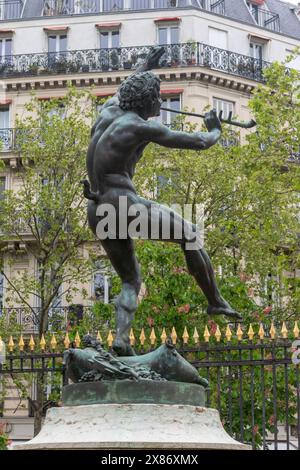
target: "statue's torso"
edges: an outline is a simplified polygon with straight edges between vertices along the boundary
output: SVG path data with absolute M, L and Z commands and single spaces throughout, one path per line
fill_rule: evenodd
M 121 110 L 119 106 L 116 105 L 105 108 L 101 113 L 96 124 L 94 133 L 89 147 L 87 159 L 88 174 L 93 190 L 98 191 L 103 194 L 113 188 L 121 191 L 124 190 L 135 192 L 133 184 L 131 180 L 134 174 L 136 164 L 141 157 L 144 149 L 147 143 L 141 141 L 134 129 L 143 121 L 137 114 Z

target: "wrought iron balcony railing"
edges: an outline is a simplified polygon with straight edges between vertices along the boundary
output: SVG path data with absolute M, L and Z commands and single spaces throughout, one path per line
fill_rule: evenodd
M 21 0 L 9 0 L 3 1 L 4 0 L 0 1 L 0 20 L 4 20 L 17 19 L 21 18 L 23 7 L 23 1 Z
M 223 15 L 225 14 L 225 0 L 44 0 L 44 5 L 42 13 L 42 16 L 55 16 L 81 14 L 89 14 L 105 12 L 129 10 L 136 11 L 148 9 L 166 9 L 171 8 L 193 6 Z
M 5 152 L 13 150 L 15 147 L 15 130 L 11 128 L 2 128 L 4 129 L 0 129 L 0 150 L 1 152 Z
M 257 24 L 262 27 L 266 28 L 273 31 L 280 32 L 280 19 L 279 15 L 271 11 L 259 8 L 255 8 L 251 5 L 250 4 L 249 9 Z
M 106 326 L 106 322 L 99 326 L 99 317 L 94 314 L 93 307 L 89 306 L 84 306 L 80 304 L 75 304 L 63 307 L 50 307 L 48 310 L 49 329 L 53 331 L 67 330 L 68 326 L 75 326 L 84 317 L 88 317 L 90 321 L 94 324 L 96 331 L 100 326 L 104 327 Z M 37 307 L 31 307 L 23 306 L 21 307 L 0 307 L 0 316 L 5 317 L 8 327 L 13 324 L 17 324 L 21 326 L 24 333 L 38 333 L 39 319 L 41 315 L 41 308 Z
M 135 69 L 145 58 L 152 46 L 138 46 L 136 47 L 129 47 L 105 49 L 97 49 L 77 50 L 55 53 L 19 54 L 21 55 L 3 56 L 0 60 L 0 78 L 7 77 L 49 75 L 115 71 Z M 187 67 L 204 67 L 256 81 L 263 81 L 263 70 L 268 64 L 267 62 L 247 56 L 201 43 L 191 42 L 187 43 L 166 45 L 166 51 L 160 61 L 160 68 Z

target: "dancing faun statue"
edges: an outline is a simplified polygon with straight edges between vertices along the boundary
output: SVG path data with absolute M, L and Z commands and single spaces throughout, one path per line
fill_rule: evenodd
M 216 144 L 221 135 L 221 123 L 215 111 L 211 111 L 206 114 L 204 120 L 208 132 L 197 132 L 189 133 L 172 130 L 151 117 L 159 116 L 162 102 L 160 95 L 160 79 L 149 70 L 157 67 L 159 60 L 165 51 L 163 47 L 156 47 L 151 50 L 144 64 L 122 83 L 116 95 L 104 104 L 97 120 L 92 129 L 91 138 L 87 156 L 87 169 L 89 181 L 84 180 L 84 195 L 88 200 L 88 219 L 90 228 L 100 239 L 97 227 L 103 216 L 99 215 L 101 208 L 111 205 L 115 208 L 117 217 L 116 226 L 110 228 L 100 241 L 110 261 L 122 281 L 122 290 L 116 301 L 116 336 L 113 346 L 116 353 L 121 356 L 129 356 L 134 354 L 129 341 L 129 333 L 137 306 L 137 300 L 141 285 L 140 269 L 135 253 L 133 240 L 128 230 L 131 219 L 128 215 L 134 205 L 142 206 L 148 220 L 148 238 L 151 239 L 151 226 L 159 220 L 159 224 L 170 221 L 170 237 L 165 238 L 162 230 L 158 228 L 159 240 L 179 243 L 183 251 L 189 271 L 207 298 L 208 304 L 207 313 L 211 315 L 220 314 L 239 320 L 241 315 L 235 311 L 222 296 L 217 286 L 211 261 L 202 245 L 195 243 L 193 249 L 187 246 L 188 242 L 198 240 L 197 227 L 163 205 L 145 199 L 137 195 L 132 179 L 134 175 L 136 165 L 140 160 L 147 145 L 152 142 L 165 147 L 203 151 Z M 120 227 L 125 225 L 126 235 L 118 236 Z M 120 205 L 125 203 L 125 210 L 120 210 Z M 183 236 L 174 235 L 180 232 Z

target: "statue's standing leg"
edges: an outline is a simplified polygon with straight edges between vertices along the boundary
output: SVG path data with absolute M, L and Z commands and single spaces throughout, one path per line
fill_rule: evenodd
M 100 241 L 103 247 L 114 268 L 122 281 L 122 289 L 115 302 L 116 310 L 116 337 L 113 344 L 113 349 L 121 356 L 128 356 L 134 354 L 129 342 L 129 335 L 137 305 L 137 300 L 141 285 L 140 270 L 139 265 L 134 252 L 134 242 L 130 239 L 122 240 L 106 240 Z

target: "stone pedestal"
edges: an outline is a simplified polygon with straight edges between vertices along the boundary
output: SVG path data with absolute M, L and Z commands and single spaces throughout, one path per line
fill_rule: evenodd
M 27 443 L 15 446 L 14 450 L 61 449 L 78 449 L 109 450 L 148 449 L 166 449 L 170 450 L 199 449 L 211 449 L 246 450 L 250 448 L 231 438 L 224 429 L 221 423 L 218 411 L 204 407 L 203 403 L 205 398 L 204 389 L 198 385 L 172 382 L 153 382 L 143 381 L 139 382 L 116 381 L 112 382 L 84 383 L 65 387 L 63 394 L 64 407 L 58 408 L 52 408 L 47 413 L 44 426 L 38 436 Z

